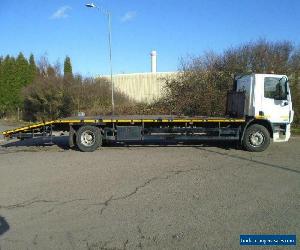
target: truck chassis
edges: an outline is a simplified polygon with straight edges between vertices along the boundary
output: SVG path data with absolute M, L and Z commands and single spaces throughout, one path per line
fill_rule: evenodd
M 39 123 L 11 130 L 4 131 L 3 134 L 6 138 L 11 138 L 15 137 L 22 140 L 42 136 L 52 136 L 53 131 L 69 131 L 69 143 L 70 147 L 76 147 L 80 150 L 86 152 L 90 152 L 113 141 L 118 142 L 152 142 L 156 143 L 161 142 L 214 141 L 237 141 L 242 144 L 246 150 L 258 152 L 264 150 L 268 147 L 272 133 L 272 127 L 262 117 L 258 118 L 235 118 L 223 117 L 219 118 L 205 117 L 188 117 L 166 116 L 113 116 L 109 117 L 76 117 Z

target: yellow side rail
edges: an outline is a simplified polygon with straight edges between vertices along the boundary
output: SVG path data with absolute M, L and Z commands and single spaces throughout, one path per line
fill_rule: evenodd
M 30 125 L 14 129 L 8 130 L 1 132 L 4 136 L 8 136 L 20 132 L 24 132 L 28 131 L 45 126 L 56 124 L 61 124 L 92 123 L 107 123 L 105 124 L 114 123 L 169 123 L 209 123 L 213 122 L 224 123 L 236 123 L 245 122 L 245 119 L 224 118 L 219 118 L 213 119 L 215 118 L 192 119 L 194 118 L 188 119 L 176 119 L 169 118 L 171 119 L 72 119 L 54 120 L 45 122 L 37 123 Z

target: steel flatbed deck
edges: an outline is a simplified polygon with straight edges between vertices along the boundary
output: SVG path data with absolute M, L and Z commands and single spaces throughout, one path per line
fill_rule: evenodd
M 35 123 L 31 125 L 28 125 L 21 127 L 4 131 L 1 133 L 6 137 L 10 137 L 15 134 L 29 132 L 33 130 L 42 128 L 46 126 L 65 125 L 88 124 L 111 124 L 120 125 L 140 123 L 164 123 L 168 124 L 185 123 L 191 124 L 196 123 L 239 123 L 246 122 L 244 118 L 217 117 L 206 117 L 202 116 L 194 117 L 165 116 L 139 116 L 136 115 L 132 116 L 106 116 L 84 117 L 71 117 L 63 119 L 60 119 Z

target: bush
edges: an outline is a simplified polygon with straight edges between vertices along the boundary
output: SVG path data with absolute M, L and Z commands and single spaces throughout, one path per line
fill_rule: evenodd
M 300 118 L 300 106 L 299 84 L 300 62 L 300 49 L 295 50 L 291 42 L 284 41 L 282 42 L 268 42 L 264 40 L 258 40 L 258 41 L 231 48 L 220 54 L 216 54 L 211 52 L 198 57 L 191 57 L 186 59 L 182 64 L 181 69 L 182 73 L 178 74 L 177 78 L 166 82 L 164 103 L 168 103 L 169 110 L 178 115 L 200 115 L 213 116 L 224 115 L 226 106 L 226 92 L 232 88 L 233 78 L 233 74 L 251 73 L 266 73 L 289 74 L 292 91 L 293 101 L 295 112 L 295 122 L 299 124 Z
M 23 119 L 31 121 L 54 119 L 66 117 L 77 114 L 79 112 L 83 112 L 87 115 L 111 114 L 111 85 L 107 80 L 102 78 L 98 79 L 87 78 L 83 78 L 79 75 L 73 77 L 69 75 L 66 77 L 61 75 L 60 65 L 53 66 L 49 65 L 47 61 L 43 60 L 39 67 L 39 73 L 34 80 L 33 83 L 23 89 L 24 108 Z M 133 102 L 129 100 L 129 98 L 115 90 L 115 104 L 117 108 L 125 104 L 128 105 L 133 105 Z

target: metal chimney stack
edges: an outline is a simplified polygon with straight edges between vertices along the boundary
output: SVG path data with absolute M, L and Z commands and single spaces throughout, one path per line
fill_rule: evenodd
M 152 73 L 156 73 L 157 71 L 157 52 L 154 50 L 153 50 L 150 55 L 151 55 L 151 71 Z

